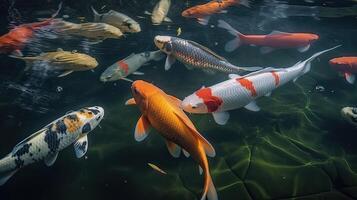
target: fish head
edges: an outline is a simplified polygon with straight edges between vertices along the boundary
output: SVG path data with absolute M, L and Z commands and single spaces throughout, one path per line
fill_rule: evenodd
M 203 87 L 197 91 L 193 94 L 185 98 L 182 103 L 182 110 L 183 108 L 186 112 L 195 113 L 211 113 L 216 112 L 220 108 L 223 103 L 223 100 L 219 97 L 214 95 L 212 89 L 209 87 Z
M 132 32 L 136 33 L 141 32 L 141 29 L 140 24 L 136 23 L 130 23 L 129 22 L 128 27 Z
M 319 35 L 313 34 L 308 34 L 308 38 L 309 42 L 312 42 L 310 43 L 317 41 L 319 39 Z
M 183 11 L 181 14 L 182 17 L 190 18 L 194 18 L 198 17 L 197 15 L 198 11 L 197 13 L 197 8 L 193 7 L 191 8 L 189 8 Z
M 150 83 L 146 82 L 142 80 L 136 80 L 138 81 L 134 81 L 131 87 L 133 97 L 134 97 L 136 103 L 142 111 L 146 111 L 148 107 L 148 103 L 150 98 L 152 95 L 157 93 L 162 90 Z
M 124 34 L 123 33 L 121 30 L 113 26 L 109 25 L 106 25 L 109 27 L 105 30 L 107 30 L 107 37 L 109 38 L 118 39 L 122 37 L 123 37 Z
M 161 36 L 159 35 L 154 38 L 154 42 L 155 44 L 160 50 L 169 55 L 172 53 L 172 37 L 168 36 Z
M 100 81 L 105 82 L 109 82 L 118 80 L 127 76 L 125 70 L 116 64 L 113 65 L 109 67 L 102 73 L 100 77 Z
M 344 118 L 350 123 L 357 126 L 357 108 L 349 107 L 345 107 L 341 109 L 341 114 L 343 118 Z
M 77 110 L 77 115 L 80 119 L 83 125 L 82 124 L 81 132 L 82 134 L 86 134 L 88 133 L 99 125 L 104 116 L 104 110 L 102 107 L 96 106 L 92 106 L 94 107 L 88 107 L 81 109 L 78 112 Z

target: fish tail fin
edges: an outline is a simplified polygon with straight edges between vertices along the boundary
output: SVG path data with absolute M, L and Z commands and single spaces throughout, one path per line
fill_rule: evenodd
M 152 60 L 157 61 L 158 61 L 164 58 L 165 56 L 164 52 L 163 54 L 161 50 L 158 50 L 151 53 L 152 59 Z
M 0 186 L 4 185 L 12 176 L 16 173 L 17 169 L 9 169 L 9 163 L 11 160 L 12 162 L 11 157 L 9 153 L 8 155 L 0 160 Z
M 94 21 L 97 22 L 98 22 L 100 18 L 100 14 L 95 10 L 93 6 L 91 6 L 91 9 L 94 15 Z
M 218 27 L 225 29 L 231 34 L 235 36 L 236 37 L 232 40 L 226 43 L 225 48 L 225 49 L 227 52 L 231 52 L 238 48 L 241 44 L 244 37 L 244 35 L 237 30 L 235 29 L 229 24 L 223 20 L 218 20 Z
M 61 1 L 58 6 L 58 7 L 57 11 L 53 14 L 52 13 L 51 19 L 52 19 L 58 16 L 58 15 L 62 8 L 63 2 Z
M 203 145 L 201 143 L 199 146 L 201 156 L 203 160 L 202 159 L 203 166 L 200 167 L 203 169 L 204 177 L 204 184 L 203 193 L 201 199 L 202 200 L 207 200 L 205 199 L 212 200 L 218 200 L 218 197 L 217 192 L 213 183 L 209 170 L 208 162 Z
M 26 66 L 24 70 L 24 71 L 28 71 L 32 66 L 33 62 L 37 60 L 37 58 L 35 57 L 23 57 L 16 55 L 15 55 L 11 54 L 13 55 L 9 55 L 9 57 L 17 59 L 21 59 L 21 60 L 25 61 L 26 65 Z
M 295 67 L 303 69 L 302 70 L 301 75 L 302 75 L 310 71 L 311 67 L 311 62 L 316 58 L 321 55 L 325 53 L 333 50 L 343 45 L 339 45 L 337 46 L 336 46 L 332 48 L 327 49 L 323 51 L 318 52 L 313 55 L 309 58 L 302 62 L 297 62 L 299 63 L 295 64 Z

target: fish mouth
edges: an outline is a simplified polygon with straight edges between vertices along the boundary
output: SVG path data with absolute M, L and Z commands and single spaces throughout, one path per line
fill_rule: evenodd
M 162 49 L 160 50 L 164 49 L 165 44 L 171 41 L 171 37 L 169 36 L 165 36 L 157 35 L 156 37 L 155 35 L 154 41 L 155 45 L 160 49 Z

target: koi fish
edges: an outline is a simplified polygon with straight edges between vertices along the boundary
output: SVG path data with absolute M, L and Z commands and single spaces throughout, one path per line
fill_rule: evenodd
M 226 73 L 240 73 L 244 71 L 255 71 L 261 69 L 261 67 L 238 67 L 230 63 L 224 58 L 218 55 L 211 50 L 195 42 L 189 40 L 185 40 L 180 38 L 167 36 L 156 36 L 154 40 L 156 46 L 162 51 L 167 54 L 167 57 L 165 65 L 165 70 L 169 70 L 174 63 L 176 59 L 185 64 L 188 69 L 192 69 L 194 68 L 201 69 L 209 73 L 221 72 Z
M 123 37 L 123 34 L 120 29 L 117 28 L 111 25 L 104 23 L 83 23 L 77 24 L 69 22 L 62 20 L 57 20 L 53 22 L 53 26 L 57 32 L 66 34 L 70 35 L 79 36 L 87 38 L 96 43 L 101 42 L 104 40 L 109 38 L 116 39 Z
M 241 45 L 246 44 L 254 46 L 264 46 L 260 49 L 263 54 L 268 53 L 276 49 L 289 48 L 296 48 L 300 52 L 304 52 L 308 51 L 312 43 L 319 39 L 319 36 L 315 34 L 305 33 L 289 33 L 285 32 L 275 31 L 267 35 L 244 35 L 224 21 L 222 20 L 218 20 L 218 27 L 228 30 L 228 32 L 236 37 L 236 38 L 228 42 L 225 46 L 225 50 L 229 52 L 233 51 Z
M 84 108 L 78 111 L 71 112 L 54 121 L 35 133 L 31 135 L 19 143 L 13 148 L 12 152 L 0 160 L 0 185 L 4 184 L 20 169 L 30 164 L 43 160 L 47 166 L 52 166 L 56 160 L 59 152 L 72 144 L 74 144 L 75 153 L 77 158 L 81 158 L 86 154 L 88 147 L 88 141 L 87 134 L 97 127 L 105 114 L 103 108 L 96 106 L 92 107 Z
M 51 23 L 58 14 L 60 11 L 62 7 L 62 3 L 60 3 L 58 7 L 58 9 L 52 16 L 52 17 L 43 21 L 25 24 L 20 25 L 15 27 L 7 33 L 1 36 L 0 37 L 0 53 L 4 53 L 6 54 L 10 53 L 14 53 L 17 55 L 22 56 L 21 50 L 25 47 L 26 43 L 34 36 L 34 31 L 46 26 L 50 25 Z
M 244 76 L 241 76 L 233 74 L 229 75 L 230 79 L 207 88 L 204 87 L 184 99 L 182 103 L 182 107 L 186 112 L 193 113 L 198 113 L 202 114 L 207 113 L 212 113 L 215 122 L 220 125 L 225 125 L 229 118 L 229 114 L 227 111 L 244 107 L 249 110 L 256 112 L 260 110 L 255 101 L 257 99 L 263 96 L 270 96 L 271 92 L 277 88 L 282 86 L 291 81 L 296 81 L 301 76 L 310 71 L 311 63 L 314 59 L 322 54 L 332 50 L 340 46 L 337 46 L 317 53 L 304 61 L 300 62 L 289 68 L 265 68 L 259 71 L 248 74 Z
M 59 48 L 57 51 L 43 53 L 37 56 L 31 57 L 25 57 L 11 56 L 11 57 L 20 59 L 26 61 L 26 66 L 25 71 L 31 68 L 34 63 L 43 63 L 47 66 L 49 66 L 49 69 L 56 70 L 64 71 L 59 77 L 65 76 L 75 71 L 85 71 L 93 69 L 99 65 L 96 59 L 86 54 L 78 53 L 74 50 L 75 51 L 65 51 Z
M 123 33 L 129 32 L 130 33 L 137 33 L 141 31 L 141 29 L 140 24 L 133 19 L 126 15 L 122 13 L 112 10 L 106 13 L 100 14 L 92 7 L 91 8 L 94 14 L 94 22 L 98 22 L 105 23 L 109 24 L 115 27 L 120 29 Z
M 102 82 L 106 82 L 120 80 L 120 79 L 125 80 L 132 82 L 134 82 L 132 80 L 125 78 L 131 74 L 138 75 L 143 75 L 144 73 L 137 71 L 138 69 L 152 60 L 156 61 L 160 60 L 165 56 L 160 52 L 162 51 L 156 51 L 148 52 L 150 51 L 146 52 L 145 52 L 137 54 L 132 54 L 125 58 L 115 63 L 110 66 L 101 74 L 100 79 Z
M 349 82 L 347 83 L 353 84 L 355 81 L 355 77 L 354 73 L 356 73 L 357 71 L 357 57 L 338 57 L 340 58 L 335 58 L 329 61 L 329 63 L 334 69 L 343 73 L 345 77 L 345 79 Z
M 236 5 L 244 5 L 242 6 L 250 7 L 249 2 L 249 0 L 213 0 L 205 4 L 199 5 L 194 6 L 183 11 L 181 15 L 184 17 L 189 18 L 196 18 L 198 22 L 199 23 L 203 25 L 207 25 L 209 21 L 212 14 L 223 13 L 227 13 L 226 9 L 231 6 Z
M 180 156 L 181 149 L 186 156 L 191 155 L 194 160 L 198 163 L 204 174 L 204 185 L 203 194 L 201 200 L 208 198 L 210 200 L 216 200 L 218 199 L 216 191 L 210 175 L 208 161 L 206 156 L 215 157 L 215 151 L 211 144 L 200 134 L 187 116 L 180 108 L 181 101 L 175 97 L 169 95 L 157 87 L 151 84 L 141 80 L 133 82 L 132 87 L 131 87 L 133 98 L 127 101 L 125 105 L 136 105 L 140 108 L 142 115 L 137 123 L 135 130 L 135 139 L 138 141 L 142 141 L 147 137 L 151 127 L 155 128 L 166 140 L 167 147 L 171 155 L 176 158 Z
M 154 26 L 155 25 L 159 25 L 163 22 L 171 22 L 173 21 L 169 18 L 167 16 L 168 13 L 171 5 L 171 0 L 159 0 L 153 9 L 152 13 L 145 11 L 145 14 L 150 15 L 151 15 L 151 20 Z

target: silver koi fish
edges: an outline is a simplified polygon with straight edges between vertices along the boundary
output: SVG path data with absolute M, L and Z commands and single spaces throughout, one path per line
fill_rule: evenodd
M 102 82 L 106 82 L 120 80 L 120 79 L 125 80 L 132 82 L 131 80 L 126 78 L 127 76 L 131 74 L 138 75 L 143 75 L 143 73 L 137 71 L 140 67 L 144 65 L 153 60 L 157 61 L 163 58 L 164 54 L 160 51 L 154 51 L 150 52 L 145 52 L 137 54 L 132 54 L 129 56 L 115 63 L 110 66 L 101 74 L 100 79 Z
M 194 68 L 201 69 L 209 73 L 219 72 L 228 73 L 240 73 L 244 71 L 253 71 L 260 70 L 262 67 L 248 67 L 250 68 L 242 67 L 238 67 L 230 63 L 224 58 L 218 55 L 211 50 L 195 42 L 189 40 L 185 40 L 180 38 L 168 36 L 156 36 L 154 40 L 156 46 L 162 51 L 167 54 L 167 57 L 165 65 L 165 70 L 169 70 L 176 59 L 185 64 L 188 69 L 192 69 Z
M 244 107 L 251 111 L 258 111 L 261 109 L 256 105 L 255 100 L 263 96 L 269 96 L 273 90 L 287 83 L 296 79 L 310 71 L 311 63 L 314 59 L 322 54 L 332 50 L 340 46 L 336 46 L 336 47 L 319 52 L 314 55 L 303 62 L 299 62 L 293 66 L 288 68 L 266 68 L 256 72 L 253 72 L 244 76 L 241 76 L 233 74 L 229 75 L 230 79 L 206 88 L 204 87 L 184 99 L 181 105 L 186 112 L 195 113 L 212 113 L 215 121 L 219 124 L 222 125 L 226 124 L 229 118 L 229 114 L 227 111 Z
M 126 15 L 122 13 L 112 10 L 106 13 L 100 14 L 92 7 L 91 8 L 94 14 L 94 22 L 98 22 L 105 23 L 109 24 L 120 29 L 123 33 L 127 32 L 132 33 L 136 33 L 141 31 L 141 29 L 140 24 L 133 19 Z
M 19 169 L 36 162 L 43 160 L 47 166 L 53 165 L 60 151 L 72 144 L 74 144 L 75 153 L 77 158 L 84 156 L 88 148 L 88 141 L 87 134 L 99 125 L 104 116 L 104 112 L 103 108 L 97 106 L 80 109 L 79 111 L 71 112 L 54 121 L 35 133 L 31 135 L 19 143 L 13 148 L 12 152 L 0 160 L 0 185 L 5 184 Z

